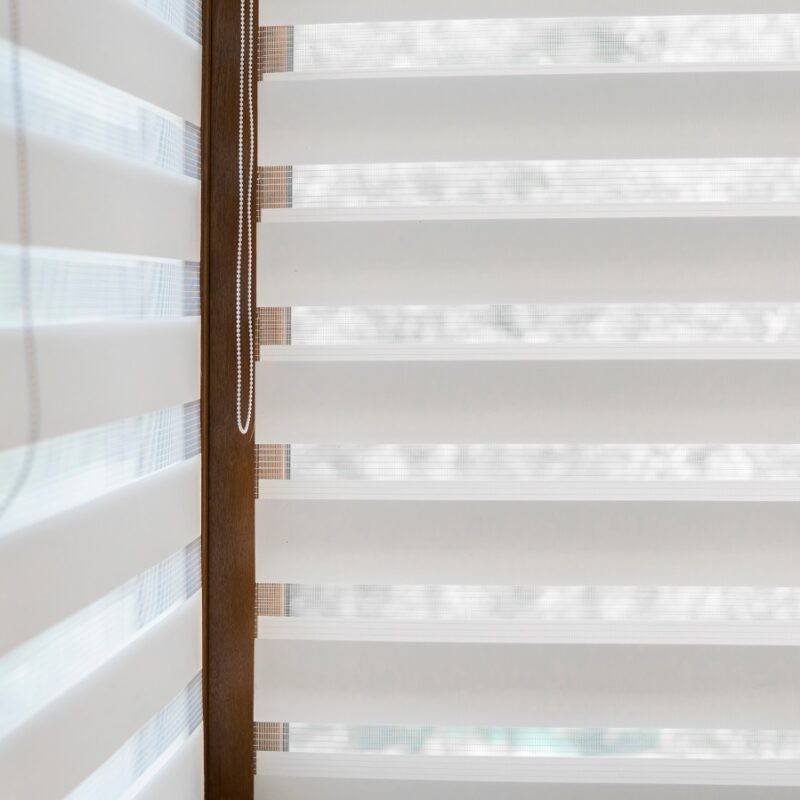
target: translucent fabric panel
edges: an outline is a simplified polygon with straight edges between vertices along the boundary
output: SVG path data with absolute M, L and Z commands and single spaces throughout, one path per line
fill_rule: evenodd
M 45 248 L 31 248 L 26 254 L 26 269 L 32 296 L 32 314 L 35 324 L 78 323 L 122 320 L 159 319 L 200 315 L 199 263 L 165 259 L 142 258 L 115 254 Z M 22 251 L 16 246 L 0 245 L 0 325 L 16 326 L 22 323 L 21 297 L 22 293 Z
M 313 754 L 411 755 L 477 757 L 497 756 L 610 758 L 622 756 L 644 758 L 791 759 L 800 758 L 800 731 L 790 730 L 582 728 L 495 727 L 383 726 L 288 723 L 273 729 L 264 749 Z
M 779 481 L 791 484 L 800 481 L 800 445 L 716 444 L 675 444 L 375 444 L 297 444 L 287 445 L 288 450 L 260 448 L 259 467 L 261 476 L 282 474 L 294 481 L 372 481 L 377 482 L 428 481 L 477 481 L 630 481 L 640 483 L 668 481 Z
M 31 135 L 27 137 L 29 160 L 29 183 L 32 218 L 35 222 L 31 244 L 44 247 L 65 248 L 183 260 L 200 261 L 199 181 L 164 169 L 156 169 L 131 159 L 107 157 L 80 143 L 46 136 Z M 21 243 L 15 180 L 10 182 L 9 191 L 0 195 L 0 242 Z M 13 129 L 0 124 L 0 173 L 14 175 L 16 167 Z
M 138 731 L 107 761 L 79 786 L 68 795 L 69 800 L 106 800 L 113 797 L 131 797 L 178 751 L 200 724 L 202 720 L 202 677 L 199 673 L 176 697 Z
M 13 486 L 25 464 L 30 460 L 30 474 L 0 522 L 0 534 L 54 515 L 198 454 L 200 445 L 199 400 L 189 403 L 38 442 L 34 444 L 0 452 L 0 485 L 4 494 Z
M 158 16 L 171 26 L 185 34 L 197 42 L 201 42 L 202 36 L 202 0 L 133 0 L 139 5 Z
M 285 340 L 287 326 L 291 345 L 325 346 L 346 345 L 367 347 L 371 345 L 522 343 L 623 343 L 631 342 L 674 343 L 800 343 L 800 304 L 791 303 L 599 304 L 586 304 L 435 306 L 296 306 L 285 311 L 291 315 L 288 327 L 279 314 L 263 315 L 262 344 L 290 344 Z
M 800 621 L 800 589 L 791 587 L 691 586 L 584 586 L 478 585 L 348 585 L 263 584 L 259 586 L 260 611 L 283 612 L 265 615 L 317 618 L 451 621 L 455 620 L 484 621 L 521 620 L 558 622 L 583 620 L 631 622 L 750 621 Z M 279 590 L 283 593 L 279 606 L 265 602 Z
M 800 211 L 800 162 L 792 101 L 800 74 L 800 7 L 778 1 L 645 2 L 418 0 L 263 0 L 261 39 L 259 210 L 259 316 L 255 706 L 256 794 L 263 797 L 427 796 L 615 797 L 616 786 L 632 784 L 631 797 L 699 796 L 709 784 L 721 799 L 748 787 L 800 787 L 796 667 L 800 634 L 796 509 L 800 496 L 800 430 L 795 419 L 800 333 L 793 236 Z
M 8 653 L 0 659 L 0 675 L 3 691 L 0 697 L 0 736 L 7 733 L 111 658 L 150 626 L 176 608 L 200 588 L 200 543 L 198 539 L 185 548 L 115 589 L 102 598 Z
M 295 26 L 287 36 L 281 28 L 268 31 L 267 61 L 277 71 L 292 71 L 296 73 L 410 73 L 473 72 L 479 74 L 514 72 L 637 70 L 738 66 L 795 65 L 800 61 L 800 14 L 756 14 L 731 16 L 666 16 L 448 20 L 404 22 L 378 22 Z
M 22 47 L 18 52 L 23 96 L 23 124 L 27 131 L 59 138 L 108 155 L 118 156 L 195 178 L 200 177 L 200 135 L 199 128 L 157 107 Z M 17 125 L 12 98 L 12 66 L 13 50 L 9 43 L 0 38 L 0 124 Z
M 800 249 L 800 227 L 794 217 L 724 217 L 691 219 L 678 214 L 659 218 L 569 219 L 458 219 L 419 224 L 420 217 L 393 221 L 363 220 L 340 225 L 322 221 L 259 226 L 257 255 L 259 276 L 257 291 L 259 306 L 309 306 L 502 304 L 641 303 L 800 302 L 800 272 L 795 267 Z
M 800 159 L 788 158 L 747 159 L 701 159 L 578 160 L 574 161 L 498 161 L 299 165 L 288 168 L 267 168 L 261 179 L 262 207 L 273 208 L 352 210 L 356 209 L 525 207 L 684 204 L 730 204 L 734 203 L 787 204 L 800 202 Z

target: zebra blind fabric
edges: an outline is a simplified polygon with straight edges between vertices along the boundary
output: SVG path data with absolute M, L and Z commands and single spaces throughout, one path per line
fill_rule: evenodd
M 395 2 L 266 0 L 261 4 L 259 109 L 257 451 L 257 622 L 254 726 L 255 798 L 537 798 L 729 800 L 795 798 L 800 790 L 800 279 L 800 9 L 796 2 L 571 0 Z
M 194 0 L 1 0 L 0 7 L 0 285 L 0 436 L 0 795 L 9 800 L 151 798 L 186 800 L 202 797 L 200 561 L 199 276 L 200 226 L 200 5 Z

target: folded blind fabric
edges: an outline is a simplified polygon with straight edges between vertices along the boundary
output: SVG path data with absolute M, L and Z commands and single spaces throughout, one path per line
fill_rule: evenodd
M 0 18 L 0 168 L 5 180 L 0 207 L 0 561 L 0 795 L 21 799 L 143 797 L 162 790 L 186 800 L 203 796 L 197 742 L 201 728 L 199 314 L 199 131 L 200 83 L 199 4 L 191 0 L 86 0 L 70 3 L 5 3 Z
M 798 333 L 796 325 L 800 144 L 800 18 L 793 3 L 529 2 L 262 2 L 258 245 L 257 488 L 256 797 L 342 797 L 784 798 L 800 786 L 798 646 Z

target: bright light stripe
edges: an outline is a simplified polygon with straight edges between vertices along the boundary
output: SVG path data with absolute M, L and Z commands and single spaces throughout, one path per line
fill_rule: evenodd
M 800 478 L 800 444 L 681 444 L 291 444 L 289 458 L 290 482 L 319 481 L 427 482 L 461 481 L 465 483 L 482 481 L 545 482 L 619 481 L 645 484 L 677 481 L 736 482 L 746 483 L 752 481 L 785 482 L 796 489 Z M 285 454 L 264 450 L 259 457 L 259 474 L 263 476 L 284 468 Z
M 38 442 L 32 446 L 34 451 L 31 472 L 17 497 L 0 523 L 0 534 L 55 515 L 171 465 L 193 457 L 199 452 L 200 438 L 199 400 L 189 403 Z M 23 446 L 0 453 L 0 485 L 4 490 L 13 485 L 25 459 L 27 447 Z
M 112 797 L 132 796 L 172 757 L 202 721 L 202 677 L 199 673 L 172 701 L 153 717 L 110 758 L 68 796 L 69 800 L 105 800 Z
M 322 724 L 288 723 L 274 726 L 274 731 L 261 749 L 271 751 L 303 754 L 370 755 L 406 756 L 423 755 L 432 758 L 447 756 L 470 758 L 511 756 L 526 758 L 552 757 L 573 758 L 619 758 L 800 759 L 800 731 L 786 730 L 643 728 L 468 727 Z
M 530 18 L 351 23 L 295 26 L 289 37 L 267 36 L 271 46 L 266 58 L 290 74 L 326 77 L 405 74 L 493 74 L 583 72 L 614 72 L 783 67 L 800 67 L 800 14 Z
M 447 360 L 630 357 L 727 358 L 800 357 L 800 304 L 739 303 L 655 304 L 600 304 L 441 306 L 301 306 L 262 316 L 260 331 L 263 358 L 270 360 Z
M 6 734 L 123 649 L 148 628 L 180 605 L 200 588 L 200 544 L 198 539 L 185 548 L 125 583 L 102 598 L 0 658 L 0 682 L 4 690 L 0 698 L 0 737 Z
M 199 263 L 50 248 L 31 248 L 29 256 L 33 317 L 36 324 L 75 323 L 139 319 L 159 319 L 199 315 Z M 21 324 L 20 248 L 9 245 L 0 245 L 0 326 Z
M 160 18 L 174 28 L 200 43 L 202 38 L 202 0 L 133 0 L 139 5 Z
M 717 646 L 797 646 L 800 642 L 800 590 L 794 587 L 706 586 L 494 586 L 400 585 L 358 586 L 261 584 L 258 624 L 258 638 L 285 641 L 521 644 L 566 644 Z
M 20 66 L 23 84 L 24 124 L 28 131 L 54 137 L 113 156 L 118 156 L 195 178 L 200 176 L 200 133 L 198 128 L 157 107 L 31 51 L 20 49 Z M 16 123 L 12 110 L 12 48 L 6 41 L 0 39 L 0 122 L 10 126 Z
M 502 623 L 508 621 L 557 622 L 561 621 L 636 622 L 800 622 L 800 587 L 708 586 L 579 586 L 489 585 L 387 585 L 279 584 L 275 588 L 282 591 L 282 608 L 269 609 L 276 616 L 317 619 L 408 620 L 446 622 L 455 621 L 481 621 Z
M 200 504 L 201 458 L 196 456 L 48 519 L 0 538 L 0 607 L 13 608 L 19 597 L 25 597 L 25 614 L 9 614 L 0 628 L 0 656 L 87 605 L 193 541 L 200 530 Z M 37 585 L 46 586 L 48 591 L 32 591 L 30 575 L 37 575 Z
M 285 209 L 296 211 L 331 210 L 343 211 L 405 209 L 474 209 L 476 214 L 487 214 L 487 208 L 524 209 L 578 207 L 589 211 L 592 206 L 627 207 L 641 205 L 656 210 L 669 205 L 709 207 L 740 204 L 774 207 L 777 212 L 782 204 L 793 206 L 800 202 L 800 158 L 765 158 L 713 159 L 691 159 L 427 162 L 405 163 L 300 165 L 291 167 L 291 190 L 287 195 L 285 171 L 267 168 L 261 179 L 262 206 L 270 211 Z

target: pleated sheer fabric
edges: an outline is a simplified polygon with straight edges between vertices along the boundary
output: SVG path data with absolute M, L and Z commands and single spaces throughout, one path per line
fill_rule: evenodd
M 257 450 L 257 619 L 254 732 L 256 798 L 558 798 L 665 800 L 793 798 L 800 792 L 800 331 L 800 9 L 795 2 L 572 0 L 369 0 L 270 0 L 261 4 L 259 111 Z
M 188 800 L 202 797 L 201 619 L 200 612 L 199 230 L 200 4 L 194 0 L 19 0 L 1 5 L 0 26 L 0 387 L 0 795 L 17 800 L 157 798 Z

